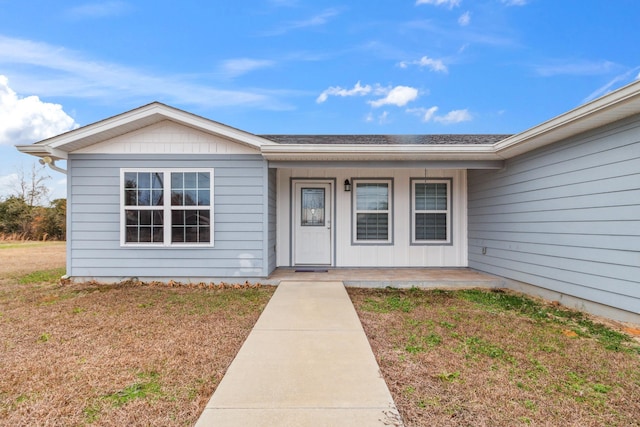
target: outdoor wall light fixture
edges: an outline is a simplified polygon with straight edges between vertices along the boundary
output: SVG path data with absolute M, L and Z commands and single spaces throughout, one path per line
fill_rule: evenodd
M 344 191 L 346 192 L 350 192 L 351 190 L 351 184 L 348 178 L 344 182 Z

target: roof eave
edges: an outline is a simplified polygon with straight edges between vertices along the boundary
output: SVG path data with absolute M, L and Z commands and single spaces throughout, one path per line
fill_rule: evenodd
M 27 154 L 42 158 L 45 157 L 50 157 L 54 160 L 66 160 L 68 157 L 68 153 L 45 145 L 30 144 L 28 145 L 16 145 L 16 149 L 21 152 Z
M 636 114 L 640 113 L 640 80 L 626 86 L 538 125 L 518 134 L 514 135 L 494 144 L 495 152 L 503 159 L 511 158 L 524 153 L 582 133 L 617 121 Z
M 35 143 L 33 151 L 21 150 L 23 152 L 34 155 L 45 147 L 68 153 L 80 148 L 88 146 L 165 120 L 170 120 L 212 134 L 220 136 L 249 147 L 259 150 L 262 146 L 276 144 L 271 141 L 226 125 L 160 103 L 154 102 L 119 115 L 76 129 L 54 137 Z
M 263 146 L 261 150 L 263 157 L 271 161 L 312 161 L 316 160 L 329 161 L 378 161 L 403 160 L 499 160 L 491 145 L 436 145 L 432 146 L 418 145 L 374 145 L 352 144 L 343 145 L 315 144 L 288 144 L 284 145 L 277 145 Z

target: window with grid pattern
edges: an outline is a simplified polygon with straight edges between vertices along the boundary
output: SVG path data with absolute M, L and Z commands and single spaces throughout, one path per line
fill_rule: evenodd
M 390 227 L 392 223 L 391 220 L 391 180 L 354 180 L 354 242 L 361 243 L 390 243 L 392 239 Z
M 121 240 L 124 245 L 155 245 L 159 246 L 186 245 L 210 245 L 214 242 L 212 238 L 213 184 L 213 170 L 172 170 L 168 169 L 146 170 L 123 170 L 122 175 L 123 234 Z
M 446 180 L 413 180 L 413 203 L 412 226 L 413 232 L 412 243 L 448 243 L 450 240 L 450 181 Z

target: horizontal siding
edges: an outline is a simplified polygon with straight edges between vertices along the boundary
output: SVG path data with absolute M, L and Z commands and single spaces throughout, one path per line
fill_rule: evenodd
M 507 161 L 504 169 L 499 171 L 473 170 L 468 173 L 469 204 L 468 208 L 469 264 L 472 268 L 542 287 L 557 292 L 640 314 L 640 117 L 636 116 L 595 131 L 526 154 Z
M 610 176 L 598 177 L 594 180 L 594 173 L 584 176 L 584 179 L 589 179 L 589 181 L 565 184 L 561 184 L 556 180 L 552 185 L 542 186 L 538 181 L 537 186 L 529 189 L 521 187 L 519 192 L 502 191 L 499 196 L 492 195 L 490 187 L 486 194 L 488 195 L 483 198 L 480 190 L 474 194 L 474 205 L 480 208 L 486 205 L 491 206 L 507 206 L 546 200 L 561 200 L 568 197 L 573 198 L 582 195 L 596 195 L 609 194 L 607 189 L 611 188 L 615 188 L 616 192 L 625 191 L 633 191 L 637 189 L 637 177 L 633 174 L 622 176 L 612 177 Z
M 492 238 L 486 240 L 492 242 L 491 246 L 496 252 L 502 251 L 525 254 L 528 259 L 528 254 L 538 254 L 552 257 L 555 259 L 564 259 L 582 261 L 586 261 L 590 263 L 602 263 L 611 264 L 614 268 L 617 266 L 640 265 L 640 253 L 631 250 L 593 247 L 575 245 L 571 246 L 566 244 L 563 237 L 562 244 L 545 242 L 543 243 L 531 243 L 523 241 L 505 241 Z M 625 275 L 628 275 L 630 270 L 624 269 Z M 474 247 L 471 251 L 471 253 L 480 248 Z M 637 246 L 637 239 L 635 242 Z
M 276 184 L 276 176 L 277 174 L 276 169 L 269 169 L 268 174 L 268 253 L 268 273 L 271 273 L 276 267 L 276 253 L 277 231 L 277 200 L 276 193 L 277 189 Z
M 640 221 L 611 222 L 605 219 L 599 220 L 580 222 L 551 222 L 545 223 L 543 228 L 539 223 L 516 222 L 508 223 L 473 223 L 473 231 L 486 231 L 495 232 L 504 231 L 508 232 L 539 233 L 549 233 L 558 235 L 569 234 L 592 235 L 617 236 L 625 236 L 629 235 L 636 236 L 640 236 Z
M 264 160 L 258 155 L 225 156 L 207 155 L 147 156 L 116 154 L 110 155 L 85 154 L 71 156 L 68 165 L 70 185 L 70 203 L 69 210 L 72 217 L 70 251 L 70 275 L 81 277 L 151 277 L 174 278 L 257 277 L 262 275 L 266 259 L 264 252 L 265 227 L 264 190 Z M 214 168 L 214 246 L 193 248 L 135 247 L 120 247 L 120 168 Z
M 604 250 L 609 249 L 615 251 L 628 252 L 632 252 L 636 250 L 638 245 L 638 237 L 631 235 L 618 235 L 614 236 L 607 234 L 582 234 L 552 233 L 544 231 L 518 232 L 501 230 L 502 231 L 483 231 L 479 230 L 474 232 L 474 237 L 481 240 L 501 242 L 504 244 L 528 244 L 526 243 L 542 244 L 550 246 L 562 246 L 570 250 L 574 250 L 574 248 L 596 248 Z
M 234 278 L 241 279 L 255 277 L 261 277 L 261 268 L 230 266 L 227 268 L 215 268 L 215 275 L 211 274 L 214 270 L 206 266 L 186 268 L 182 266 L 174 267 L 164 267 L 160 270 L 155 271 L 151 270 L 143 270 L 144 273 L 152 273 L 147 276 L 143 275 L 138 267 L 119 266 L 117 269 L 110 267 L 91 267 L 88 273 L 75 276 L 84 278 L 91 277 L 105 279 L 126 280 L 133 277 L 152 280 L 155 279 L 172 279 L 184 282 L 196 282 L 202 280 L 218 280 L 226 278 L 233 283 Z M 120 273 L 115 277 L 114 272 Z
M 261 241 L 253 240 L 243 240 L 235 239 L 231 240 L 225 241 L 225 248 L 229 251 L 241 250 L 243 252 L 252 252 L 255 250 L 261 250 L 263 245 Z M 77 240 L 77 239 L 69 243 L 69 247 L 78 251 L 77 253 L 80 257 L 84 256 L 84 252 L 88 250 L 95 250 L 95 244 L 93 243 L 93 239 L 85 240 Z M 154 257 L 156 252 L 166 252 L 166 248 L 159 248 L 155 250 L 145 250 L 144 253 L 153 254 L 148 256 Z M 210 251 L 210 248 L 203 248 L 196 250 L 200 251 Z M 193 254 L 188 256 L 194 256 Z

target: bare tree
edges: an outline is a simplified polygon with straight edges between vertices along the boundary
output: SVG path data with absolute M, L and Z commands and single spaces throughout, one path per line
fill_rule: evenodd
M 24 165 L 16 169 L 16 181 L 14 184 L 14 192 L 15 196 L 21 199 L 30 207 L 43 204 L 48 203 L 48 195 L 50 191 L 45 183 L 52 178 L 45 173 L 45 165 L 39 166 L 32 162 L 30 170 L 25 170 Z

